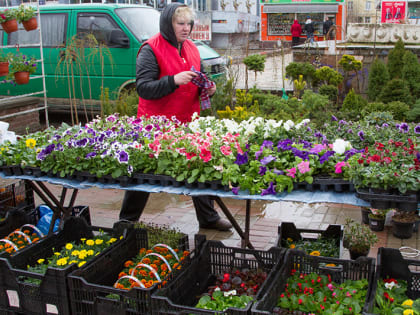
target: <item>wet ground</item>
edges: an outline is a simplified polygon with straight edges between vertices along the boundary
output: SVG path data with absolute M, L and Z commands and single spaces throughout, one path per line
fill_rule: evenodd
M 256 249 L 267 249 L 274 245 L 278 234 L 278 227 L 281 222 L 294 222 L 297 228 L 325 229 L 331 224 L 344 224 L 346 218 L 350 217 L 360 222 L 361 218 L 360 207 L 350 205 L 330 203 L 315 203 L 287 202 L 251 201 L 251 219 L 250 240 Z M 224 232 L 199 228 L 191 198 L 187 196 L 162 193 L 153 193 L 150 197 L 145 210 L 140 220 L 146 222 L 165 225 L 176 228 L 190 236 L 190 245 L 193 246 L 192 241 L 196 233 L 205 234 L 208 239 L 219 240 L 228 246 L 241 246 L 241 241 L 237 232 L 233 230 Z M 91 188 L 78 191 L 76 205 L 89 205 L 93 224 L 110 228 L 118 218 L 124 190 Z M 391 226 L 386 226 L 384 232 L 376 232 L 380 240 L 371 250 L 368 256 L 375 257 L 380 246 L 398 248 L 405 245 L 414 248 L 420 248 L 420 233 L 415 232 L 409 240 L 402 240 L 392 236 Z M 245 224 L 246 201 L 227 198 L 222 199 L 242 228 Z M 47 184 L 58 198 L 62 187 Z M 349 258 L 348 252 L 346 250 L 342 258 Z M 220 215 L 224 216 L 221 210 L 216 207 Z

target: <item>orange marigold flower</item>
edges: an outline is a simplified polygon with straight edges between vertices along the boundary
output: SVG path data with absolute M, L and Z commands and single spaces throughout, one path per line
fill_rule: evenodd
M 173 258 L 173 256 L 169 254 L 164 257 L 168 260 Z
M 163 281 L 162 284 L 164 287 L 167 283 L 167 281 Z
M 156 270 L 158 269 L 158 266 L 155 264 L 150 264 L 150 268 L 151 267 Z
M 173 268 L 178 268 L 176 267 L 180 264 L 176 263 L 173 265 Z
M 35 242 L 39 241 L 39 238 L 35 238 L 34 237 L 33 242 Z
M 146 254 L 149 254 L 153 252 L 150 248 L 149 250 L 146 251 Z
M 125 268 L 132 266 L 134 264 L 133 261 L 129 260 L 124 263 L 124 267 L 127 267 Z
M 161 270 L 166 271 L 168 268 L 166 264 L 162 264 L 161 266 Z
M 127 275 L 125 272 L 120 272 L 118 276 L 118 278 L 120 278 Z
M 183 256 L 187 256 L 191 253 L 188 251 L 184 251 L 183 254 Z
M 117 284 L 117 289 L 125 289 L 125 287 L 120 283 Z
M 151 260 L 147 257 L 143 259 L 142 262 L 146 264 L 150 264 L 151 262 Z
M 143 269 L 139 271 L 139 274 L 144 277 L 148 276 L 147 275 L 147 271 Z
M 144 254 L 146 252 L 146 248 L 141 248 L 139 252 L 140 254 Z

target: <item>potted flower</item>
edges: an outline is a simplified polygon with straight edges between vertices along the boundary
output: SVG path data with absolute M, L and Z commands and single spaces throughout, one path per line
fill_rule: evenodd
M 21 23 L 24 27 L 26 31 L 29 31 L 34 30 L 38 27 L 37 20 L 35 16 L 36 12 L 36 8 L 26 5 L 21 4 L 16 11 L 16 17 L 19 23 Z
M 14 32 L 18 30 L 18 26 L 16 18 L 16 9 L 5 9 L 1 11 L 0 12 L 0 22 L 2 27 L 5 32 L 9 34 L 9 33 Z
M 0 50 L 0 77 L 3 76 L 7 76 L 9 72 L 9 59 L 11 54 L 10 53 L 6 54 L 2 51 L 4 50 Z
M 412 234 L 413 234 L 414 224 L 420 220 L 420 218 L 417 211 L 410 211 L 398 210 L 392 217 L 392 231 L 394 236 L 398 238 L 405 239 L 411 238 Z
M 369 219 L 369 226 L 372 231 L 383 231 L 384 229 L 386 215 L 387 213 L 390 209 L 376 209 L 372 208 L 370 209 L 371 213 L 368 215 Z
M 345 224 L 343 242 L 343 246 L 349 250 L 351 259 L 355 259 L 361 256 L 367 256 L 369 252 L 371 247 L 379 241 L 375 233 L 366 226 L 359 223 L 347 217 Z
M 36 71 L 37 65 L 37 60 L 33 57 L 29 57 L 21 53 L 18 53 L 10 57 L 9 61 L 10 65 L 10 72 L 13 73 L 15 80 L 17 84 L 27 84 L 29 81 L 29 76 Z

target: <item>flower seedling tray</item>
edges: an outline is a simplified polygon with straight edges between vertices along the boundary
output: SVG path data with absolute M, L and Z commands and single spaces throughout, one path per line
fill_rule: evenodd
M 404 195 L 392 193 L 376 193 L 369 190 L 363 189 L 357 189 L 356 196 L 361 199 L 367 201 L 371 203 L 372 208 L 381 209 L 397 208 L 398 209 L 410 211 L 416 210 L 419 201 L 418 197 L 416 193 Z
M 337 283 L 341 283 L 348 279 L 355 280 L 368 279 L 369 285 L 365 303 L 364 310 L 366 309 L 372 286 L 374 280 L 375 264 L 375 259 L 366 257 L 355 260 L 350 260 L 308 255 L 301 251 L 292 251 L 288 250 L 282 268 L 264 283 L 264 295 L 254 303 L 252 310 L 252 314 L 273 314 L 272 312 L 275 307 L 280 296 L 285 290 L 285 286 L 293 268 L 298 273 L 303 273 L 308 274 L 313 272 L 322 275 L 330 275 L 332 280 Z M 303 314 L 302 312 L 296 311 L 292 312 L 282 309 L 281 314 Z M 327 264 L 334 264 L 334 267 L 328 267 Z
M 355 188 L 353 184 L 349 181 L 342 179 L 338 178 L 326 177 L 315 177 L 312 185 L 314 185 L 317 191 L 318 190 L 322 191 L 347 192 L 354 192 Z
M 326 230 L 308 229 L 298 229 L 293 222 L 282 222 L 278 227 L 278 236 L 275 244 L 279 247 L 283 247 L 282 244 L 289 238 L 293 240 L 293 241 L 308 240 L 308 241 L 315 240 L 320 237 L 321 238 L 330 238 L 335 240 L 336 245 L 339 250 L 339 258 L 343 256 L 343 239 L 344 227 L 341 225 L 329 225 Z
M 83 315 L 88 314 L 92 315 L 113 314 L 151 314 L 151 295 L 157 288 L 156 284 L 150 288 L 144 289 L 137 287 L 130 290 L 123 290 L 112 287 L 118 278 L 119 273 L 124 269 L 124 263 L 129 259 L 137 255 L 141 248 L 148 248 L 148 235 L 146 229 L 135 228 L 122 242 L 97 259 L 90 265 L 74 271 L 68 276 L 69 284 L 69 291 L 71 304 L 72 314 L 78 314 Z M 184 235 L 180 241 L 179 250 L 188 250 L 189 246 L 188 239 L 188 235 Z M 180 273 L 174 271 L 165 280 L 169 282 Z
M 260 268 L 267 272 L 267 274 L 276 272 L 284 257 L 286 250 L 274 247 L 267 251 L 244 249 L 224 246 L 222 242 L 218 241 L 207 241 L 203 246 L 198 257 L 172 282 L 167 286 L 155 292 L 152 297 L 153 309 L 153 314 L 215 314 L 215 311 L 208 310 L 194 307 L 198 301 L 197 296 L 205 292 L 209 286 L 214 285 L 215 276 L 222 275 L 228 270 L 235 268 L 240 269 L 247 268 L 253 270 Z M 222 314 L 249 314 L 253 302 L 249 302 L 246 308 L 228 308 Z M 260 288 L 257 294 L 257 297 L 263 293 Z M 271 276 L 267 275 L 267 279 Z
M 67 283 L 67 275 L 72 271 L 78 268 L 76 264 L 71 264 L 63 269 L 48 267 L 45 274 L 40 274 L 26 270 L 28 265 L 35 266 L 39 258 L 46 258 L 51 256 L 62 248 L 69 242 L 79 242 L 81 238 L 88 238 L 92 237 L 94 233 L 101 230 L 116 236 L 121 235 L 126 232 L 116 224 L 113 229 L 88 226 L 85 220 L 77 217 L 70 217 L 66 221 L 62 230 L 49 236 L 41 242 L 35 244 L 23 249 L 16 254 L 6 259 L 0 257 L 0 309 L 26 314 L 71 314 Z M 40 284 L 31 283 L 23 280 L 26 277 L 39 280 Z M 92 260 L 95 260 L 120 242 L 116 243 Z M 84 266 L 88 266 L 93 262 L 91 261 Z
M 390 278 L 407 281 L 407 288 L 406 295 L 413 300 L 420 298 L 420 275 L 419 271 L 420 267 L 420 260 L 402 258 L 403 257 L 398 249 L 381 247 L 378 251 L 376 272 L 368 305 L 366 314 L 371 314 L 375 305 L 375 298 L 378 281 L 383 279 Z

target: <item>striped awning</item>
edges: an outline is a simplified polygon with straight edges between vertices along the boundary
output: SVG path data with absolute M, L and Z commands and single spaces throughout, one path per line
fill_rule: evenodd
M 289 5 L 271 5 L 263 5 L 263 13 L 338 13 L 338 5 L 336 4 L 326 5 L 328 4 L 319 4 L 301 5 L 303 4 L 295 5 L 297 4 Z

